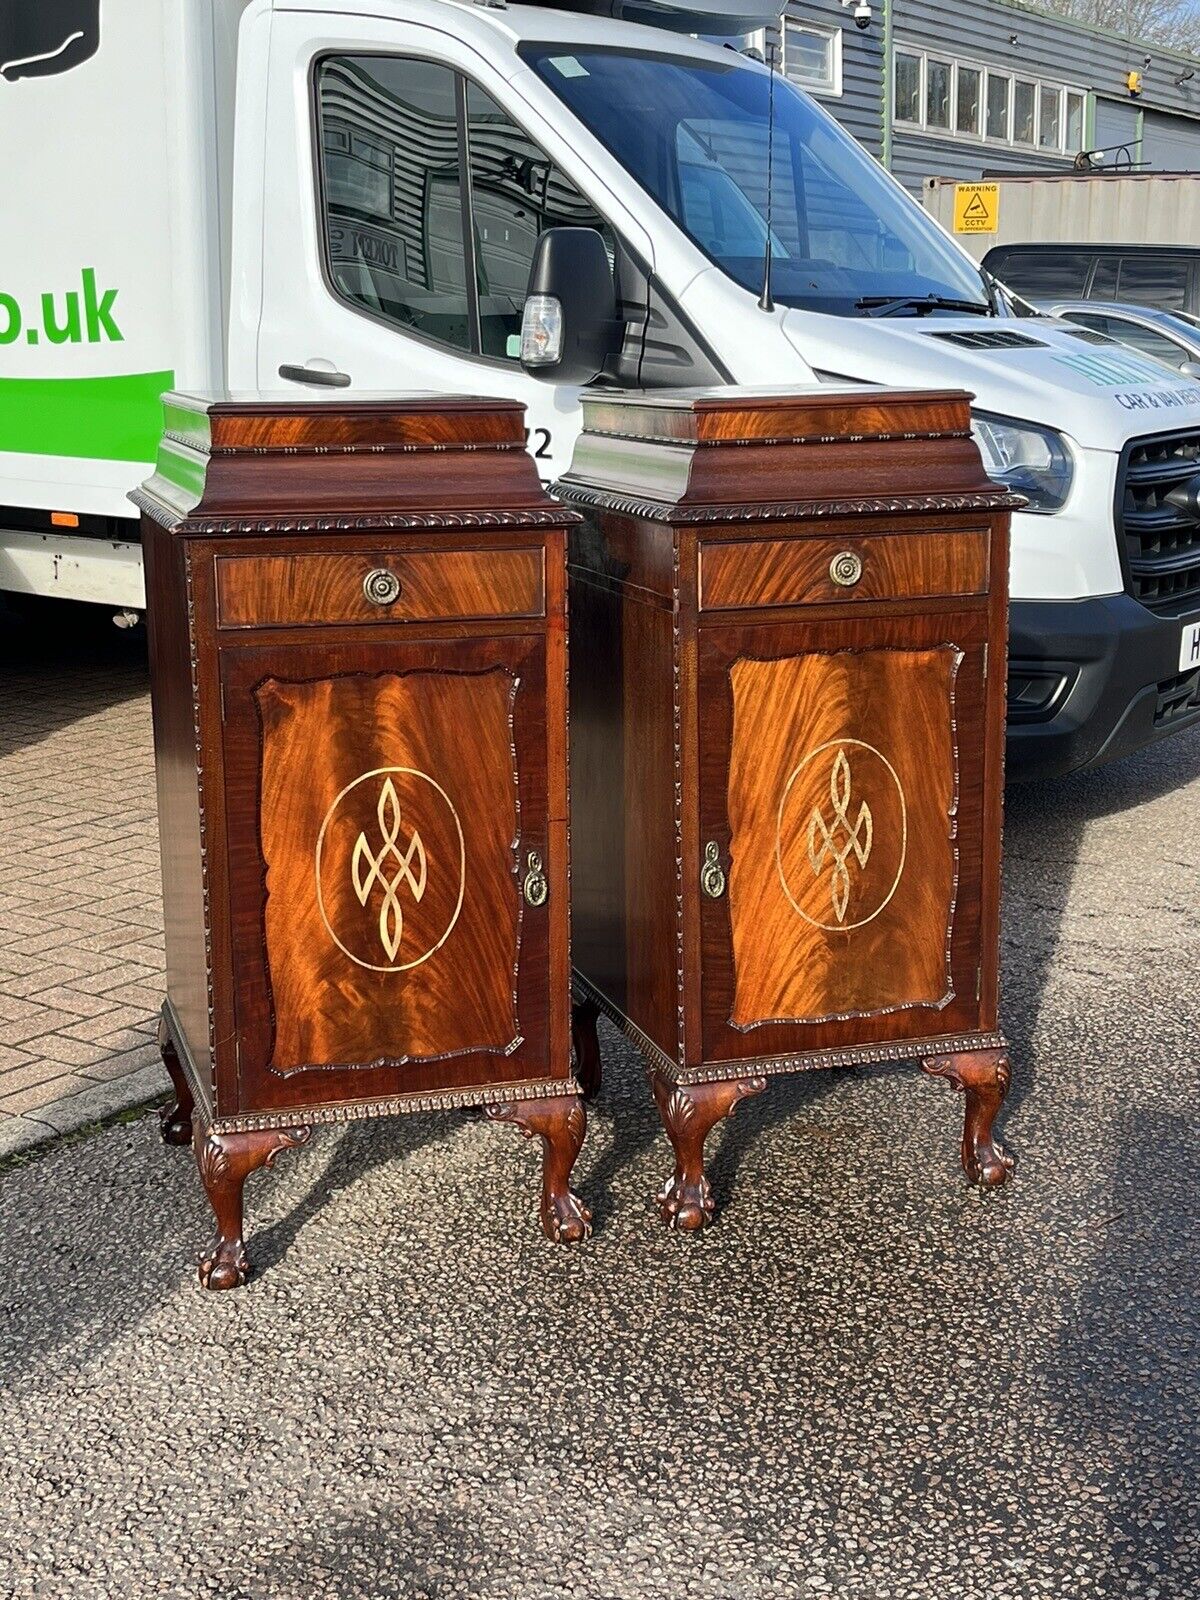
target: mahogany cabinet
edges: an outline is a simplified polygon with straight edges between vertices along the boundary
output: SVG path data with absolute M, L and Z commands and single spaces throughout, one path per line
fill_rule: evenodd
M 143 513 L 168 975 L 160 1039 L 177 1098 L 163 1120 L 169 1142 L 192 1141 L 218 1226 L 200 1278 L 214 1290 L 245 1280 L 241 1189 L 247 1174 L 309 1138 L 313 1125 L 434 1107 L 478 1105 L 544 1140 L 543 1228 L 556 1241 L 586 1237 L 590 1217 L 568 1186 L 586 1120 L 570 1060 L 566 706 L 565 539 L 573 514 L 545 495 L 523 443 L 523 409 L 515 403 L 429 397 L 327 404 L 169 395 L 156 474 L 133 496 Z
M 666 1221 L 700 1229 L 714 1212 L 702 1152 L 710 1127 L 775 1073 L 912 1058 L 965 1093 L 964 1170 L 984 1186 L 1004 1183 L 1012 1166 L 992 1128 L 1010 1073 L 996 1019 L 1009 509 L 1016 501 L 987 479 L 969 430 L 968 398 L 960 393 L 820 392 L 755 396 L 730 390 L 585 399 L 585 429 L 560 495 L 586 517 L 570 540 L 573 905 L 577 1062 L 586 1089 L 598 1084 L 597 1010 L 604 1010 L 641 1048 L 677 1162 L 660 1201 Z

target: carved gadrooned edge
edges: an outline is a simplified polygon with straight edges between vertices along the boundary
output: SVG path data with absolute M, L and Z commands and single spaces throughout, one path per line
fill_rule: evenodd
M 689 525 L 831 519 L 846 516 L 1019 510 L 1027 503 L 1024 497 L 1002 490 L 886 497 L 717 505 L 686 505 L 619 494 L 575 480 L 557 482 L 554 492 L 569 505 L 640 517 L 648 520 Z
M 745 1058 L 706 1064 L 689 1070 L 674 1061 L 577 970 L 571 979 L 576 996 L 590 1000 L 647 1058 L 648 1066 L 675 1084 L 684 1085 L 775 1075 L 791 1072 L 932 1058 L 981 1050 L 1008 1050 L 1003 1034 L 987 1031 L 891 1041 L 882 1043 L 771 1056 Z
M 308 534 L 337 532 L 412 531 L 444 530 L 449 531 L 540 528 L 567 528 L 579 520 L 578 514 L 561 504 L 510 511 L 488 510 L 453 512 L 380 512 L 354 515 L 303 516 L 287 513 L 249 518 L 209 518 L 191 515 L 181 519 L 142 485 L 130 491 L 128 498 L 151 520 L 175 533 L 202 536 L 227 536 L 265 534 Z
M 672 609 L 673 814 L 675 853 L 676 981 L 676 1047 L 678 1059 L 682 1060 L 686 1053 L 684 886 L 683 831 L 682 714 L 682 639 L 679 597 L 681 593 L 681 540 L 677 529 L 673 538 L 673 593 L 676 599 Z
M 301 1122 L 306 1125 L 334 1125 L 406 1114 L 581 1095 L 582 1091 L 574 1075 L 563 1079 L 530 1081 L 468 1089 L 397 1095 L 330 1106 L 305 1106 L 279 1112 L 250 1113 L 217 1119 L 208 1130 L 218 1134 L 289 1128 Z
M 572 988 L 575 998 L 591 1001 L 601 1013 L 629 1038 L 650 1063 L 662 1069 L 665 1075 L 677 1082 L 681 1069 L 678 1062 L 674 1060 L 617 1008 L 581 973 L 576 968 L 572 973 Z
M 176 1054 L 192 1093 L 195 1107 L 194 1118 L 206 1127 L 212 1124 L 215 1116 L 213 1090 L 212 1085 L 199 1071 L 173 1003 L 169 997 L 164 1000 L 161 1015 L 169 1041 L 174 1046 Z
M 201 452 L 209 457 L 256 456 L 331 456 L 512 452 L 526 449 L 522 441 L 412 443 L 395 441 L 363 444 L 301 445 L 244 445 L 206 446 Z M 171 431 L 164 431 L 163 438 L 194 450 L 198 448 L 195 440 Z
M 802 435 L 789 433 L 775 436 L 754 436 L 703 438 L 670 438 L 660 434 L 605 429 L 596 432 L 595 437 L 690 450 L 697 449 L 735 447 L 766 447 L 783 445 L 810 446 L 916 441 L 971 438 L 971 429 L 891 431 Z
M 191 550 L 184 546 L 184 566 L 189 660 L 201 867 L 203 931 L 205 952 L 205 982 L 210 1072 L 216 1073 L 216 1038 L 213 978 L 211 898 L 209 876 L 208 833 L 199 682 L 199 663 L 195 609 L 195 591 Z

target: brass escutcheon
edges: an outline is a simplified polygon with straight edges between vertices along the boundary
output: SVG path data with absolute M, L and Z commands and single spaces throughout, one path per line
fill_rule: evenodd
M 539 907 L 544 904 L 548 896 L 548 883 L 542 868 L 542 863 L 539 853 L 531 851 L 527 856 L 527 872 L 524 880 L 523 891 L 525 899 L 530 906 Z
M 726 878 L 719 861 L 719 847 L 715 841 L 709 841 L 705 846 L 705 857 L 700 876 L 702 889 L 711 899 L 719 899 L 724 893 L 726 885 Z
M 382 606 L 391 604 L 399 597 L 401 590 L 400 580 L 391 571 L 381 568 L 369 570 L 363 581 L 363 593 L 368 602 Z
M 829 576 L 836 585 L 850 588 L 860 580 L 863 570 L 862 559 L 853 551 L 842 551 L 832 558 L 829 568 Z

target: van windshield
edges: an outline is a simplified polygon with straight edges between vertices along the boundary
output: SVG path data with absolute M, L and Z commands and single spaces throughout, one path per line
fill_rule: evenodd
M 620 49 L 525 44 L 520 55 L 711 260 L 746 289 L 760 290 L 767 233 L 768 72 L 731 51 L 729 64 Z M 915 315 L 940 309 L 939 302 L 986 313 L 991 309 L 980 274 L 838 124 L 784 78 L 775 77 L 770 226 L 773 295 L 781 304 L 841 315 Z

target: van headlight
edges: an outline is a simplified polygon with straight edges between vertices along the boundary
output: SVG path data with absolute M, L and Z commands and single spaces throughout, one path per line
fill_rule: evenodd
M 1055 431 L 1025 422 L 977 412 L 972 412 L 972 433 L 981 453 L 988 476 L 1026 497 L 1029 511 L 1040 513 L 1056 512 L 1064 505 L 1071 489 L 1074 472 L 1073 460 L 1062 436 Z

